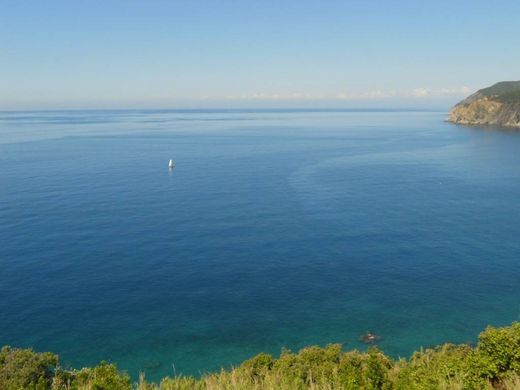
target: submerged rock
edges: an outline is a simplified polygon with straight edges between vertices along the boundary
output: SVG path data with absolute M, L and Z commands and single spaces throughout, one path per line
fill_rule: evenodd
M 368 343 L 373 343 L 381 339 L 381 336 L 371 332 L 368 332 L 360 336 L 360 340 L 365 343 L 370 344 Z

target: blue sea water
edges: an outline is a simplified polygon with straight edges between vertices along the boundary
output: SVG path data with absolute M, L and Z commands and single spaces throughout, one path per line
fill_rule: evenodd
M 230 366 L 262 351 L 278 354 L 283 347 L 295 350 L 310 344 L 342 343 L 346 349 L 365 348 L 358 336 L 368 330 L 383 336 L 378 346 L 393 356 L 408 356 L 413 350 L 445 342 L 474 342 L 485 325 L 504 325 L 520 319 L 520 133 L 457 126 L 444 122 L 444 112 L 384 111 L 266 111 L 200 111 L 116 111 L 2 112 L 0 120 L 0 343 L 57 352 L 65 366 L 80 367 L 94 364 L 103 359 L 117 363 L 135 378 L 141 370 L 152 380 L 175 373 L 193 375 Z M 171 157 L 178 163 L 173 173 L 166 166 Z

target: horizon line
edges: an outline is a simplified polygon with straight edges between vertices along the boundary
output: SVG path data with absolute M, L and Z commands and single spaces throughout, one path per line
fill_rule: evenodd
M 256 108 L 252 107 L 246 107 L 240 108 L 235 108 L 60 108 L 38 109 L 29 109 L 25 108 L 17 109 L 0 109 L 0 113 L 35 112 L 68 112 L 101 111 L 129 111 L 182 112 L 259 112 L 285 112 L 289 111 L 300 112 L 444 112 L 448 110 L 444 109 L 438 108 L 414 107 L 387 107 L 333 108 L 323 108 L 313 107 L 309 108 L 299 107 L 286 107 L 270 108 L 260 107 Z

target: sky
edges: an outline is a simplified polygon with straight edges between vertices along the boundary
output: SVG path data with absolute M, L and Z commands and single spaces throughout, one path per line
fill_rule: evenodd
M 369 0 L 320 1 L 222 0 L 163 1 L 159 0 L 44 0 L 0 0 L 0 110 L 22 109 L 101 108 L 292 108 L 448 107 L 474 91 L 499 81 L 520 79 L 520 1 L 488 0 L 447 1 Z

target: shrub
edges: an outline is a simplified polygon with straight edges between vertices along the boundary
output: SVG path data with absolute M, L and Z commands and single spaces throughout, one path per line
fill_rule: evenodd
M 490 379 L 495 380 L 509 376 L 513 374 L 520 374 L 520 323 L 515 321 L 511 326 L 498 328 L 490 327 L 480 334 L 477 349 L 480 359 L 479 363 L 485 367 Z
M 30 349 L 18 349 L 7 346 L 0 349 L 0 389 L 17 389 L 42 390 L 50 388 L 58 362 L 58 357 L 51 353 L 37 353 Z
M 115 365 L 103 361 L 99 365 L 92 368 L 84 368 L 76 373 L 72 383 L 73 383 L 72 389 L 104 390 L 132 390 L 131 381 L 129 375 L 125 373 L 120 373 Z
M 271 355 L 264 353 L 260 353 L 260 354 L 242 363 L 241 367 L 247 371 L 253 378 L 265 376 L 268 371 L 272 369 L 274 363 L 274 359 Z

